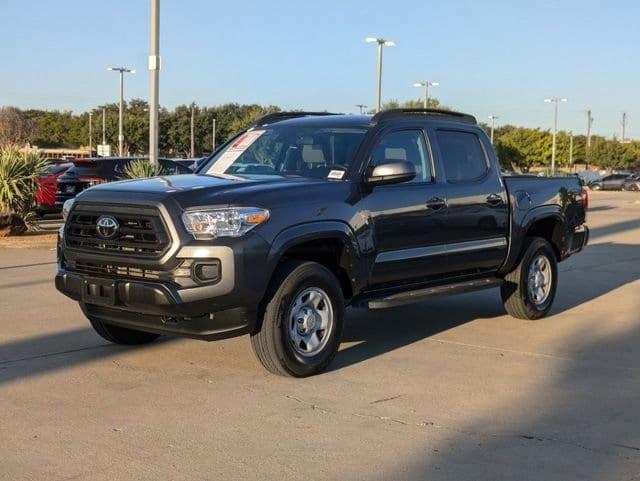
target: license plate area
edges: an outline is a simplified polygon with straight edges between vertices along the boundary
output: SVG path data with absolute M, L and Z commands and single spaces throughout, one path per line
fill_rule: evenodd
M 113 306 L 116 302 L 116 281 L 105 279 L 87 277 L 83 279 L 83 299 L 84 303 L 106 305 Z

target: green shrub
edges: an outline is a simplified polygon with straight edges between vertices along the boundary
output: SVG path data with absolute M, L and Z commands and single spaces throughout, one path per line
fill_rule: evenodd
M 163 175 L 164 169 L 159 164 L 157 165 L 152 164 L 148 159 L 137 159 L 129 161 L 122 171 L 121 179 L 132 179 L 152 177 Z
M 47 163 L 34 151 L 21 149 L 14 145 L 0 146 L 0 236 L 23 233 L 31 223 L 35 214 L 35 195 L 39 187 L 38 181 L 39 177 L 47 172 Z

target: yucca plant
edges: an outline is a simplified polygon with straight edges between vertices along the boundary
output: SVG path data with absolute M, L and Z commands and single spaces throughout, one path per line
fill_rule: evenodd
M 134 159 L 127 163 L 127 164 L 122 170 L 121 179 L 134 179 L 151 177 L 163 175 L 164 169 L 159 164 L 157 165 L 152 164 L 148 159 Z
M 25 232 L 32 222 L 35 216 L 35 195 L 39 187 L 38 178 L 47 172 L 47 164 L 36 152 L 28 149 L 22 150 L 16 145 L 0 146 L 0 236 L 14 235 Z

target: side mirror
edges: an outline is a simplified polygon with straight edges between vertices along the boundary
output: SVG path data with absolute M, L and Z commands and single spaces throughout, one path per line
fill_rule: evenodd
M 410 162 L 404 161 L 389 160 L 375 166 L 366 179 L 366 183 L 372 186 L 379 185 L 385 185 L 406 182 L 413 180 L 416 175 L 416 170 L 414 164 Z

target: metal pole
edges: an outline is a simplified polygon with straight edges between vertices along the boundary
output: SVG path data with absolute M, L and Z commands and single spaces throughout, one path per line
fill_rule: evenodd
M 570 135 L 569 155 L 569 164 L 572 168 L 573 166 L 573 133 L 571 130 Z
M 89 156 L 91 157 L 93 156 L 92 151 L 92 117 L 93 113 L 91 112 L 89 112 Z
M 622 114 L 621 125 L 621 143 L 624 143 L 625 139 L 626 122 L 626 118 L 627 116 L 626 112 L 623 112 Z
M 381 108 L 381 90 L 382 72 L 383 42 L 379 41 L 378 42 L 377 69 L 377 89 L 376 112 L 380 112 Z
M 586 145 L 587 149 L 590 147 L 591 143 L 591 131 L 593 118 L 591 114 L 591 110 L 587 110 L 587 134 Z
M 190 131 L 190 157 L 193 158 L 195 157 L 194 150 L 194 106 L 192 103 L 191 110 Z
M 552 142 L 552 158 L 551 171 L 552 175 L 555 175 L 556 145 L 557 130 L 558 116 L 558 108 L 559 100 L 554 98 L 554 126 Z
M 493 115 L 491 118 L 491 133 L 490 138 L 492 146 L 494 142 L 494 134 L 495 122 L 495 118 Z
M 149 159 L 152 164 L 157 165 L 158 161 L 159 133 L 159 78 L 160 64 L 159 41 L 159 30 L 160 0 L 151 0 L 150 39 L 150 53 L 148 62 L 149 72 L 149 154 Z
M 106 146 L 106 110 L 104 107 L 102 110 L 102 144 Z
M 212 152 L 215 151 L 216 143 L 216 120 L 217 119 L 213 118 L 212 123 Z
M 426 81 L 425 84 L 425 91 L 424 104 L 424 108 L 426 109 L 428 108 L 429 90 L 429 81 Z
M 124 142 L 123 127 L 123 88 L 124 70 L 120 70 L 119 73 L 119 113 L 118 144 L 119 156 L 122 157 L 123 155 L 123 146 Z

